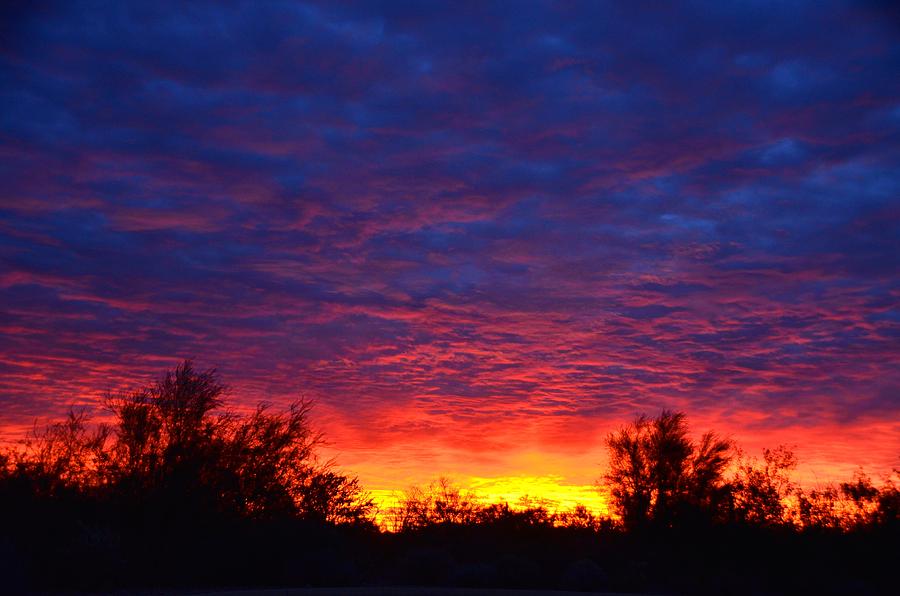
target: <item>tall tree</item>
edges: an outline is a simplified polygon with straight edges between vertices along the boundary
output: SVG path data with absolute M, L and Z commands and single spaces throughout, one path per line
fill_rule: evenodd
M 697 444 L 692 441 L 684 413 L 665 410 L 658 416 L 652 419 L 642 415 L 608 436 L 609 467 L 605 477 L 609 487 L 614 507 L 625 525 L 632 529 L 650 524 L 672 525 L 686 508 L 709 508 L 714 506 L 715 495 L 722 487 L 724 470 L 730 460 L 731 443 L 712 432 L 705 433 Z
M 331 462 L 319 460 L 317 453 L 323 436 L 312 428 L 309 417 L 313 403 L 300 399 L 284 412 L 274 412 L 262 404 L 251 415 L 240 415 L 223 409 L 227 391 L 214 369 L 198 372 L 188 359 L 148 387 L 107 400 L 115 422 L 92 428 L 83 413 L 70 413 L 67 419 L 34 433 L 14 463 L 17 469 L 47 494 L 61 489 L 96 490 L 126 506 L 157 513 L 163 519 L 183 519 L 219 513 L 247 517 L 296 517 L 331 522 L 371 521 L 374 504 L 354 477 L 341 474 Z

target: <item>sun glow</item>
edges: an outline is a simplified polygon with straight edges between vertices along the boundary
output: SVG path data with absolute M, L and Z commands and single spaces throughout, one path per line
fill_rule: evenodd
M 544 507 L 550 513 L 565 513 L 581 505 L 596 516 L 607 516 L 609 512 L 609 503 L 601 488 L 597 486 L 571 483 L 564 477 L 556 475 L 534 476 L 513 476 L 450 478 L 450 484 L 471 496 L 478 503 L 482 505 L 505 503 L 516 509 L 521 508 L 539 506 Z M 398 507 L 405 495 L 404 490 L 373 489 L 368 491 L 378 507 L 377 520 L 383 525 L 389 525 L 391 513 Z

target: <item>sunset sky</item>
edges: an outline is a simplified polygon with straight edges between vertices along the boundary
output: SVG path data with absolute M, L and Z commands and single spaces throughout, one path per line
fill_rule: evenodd
M 330 438 L 329 454 L 379 496 L 443 475 L 500 499 L 527 493 L 567 502 L 590 501 L 604 462 L 605 433 L 638 414 L 683 409 L 697 432 L 715 427 L 755 454 L 764 446 L 795 445 L 808 483 L 848 476 L 861 464 L 875 477 L 900 463 L 900 12 L 877 2 L 687 2 L 653 10 L 635 2 L 270 2 L 68 2 L 3 4 L 0 31 L 0 441 L 14 441 L 35 423 L 61 416 L 71 404 L 96 409 L 105 393 L 143 385 L 188 356 L 201 368 L 217 366 L 237 408 L 265 400 L 281 407 L 300 395 L 316 399 L 315 421 Z

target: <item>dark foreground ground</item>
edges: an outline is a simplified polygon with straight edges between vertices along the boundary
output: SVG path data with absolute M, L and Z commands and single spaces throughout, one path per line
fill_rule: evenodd
M 193 596 L 592 596 L 626 596 L 622 593 L 602 592 L 584 592 L 541 590 L 483 589 L 461 588 L 409 587 L 362 587 L 360 588 L 322 588 L 300 589 L 278 589 L 223 591 L 207 592 L 197 594 Z M 629 596 L 642 596 L 632 594 Z
M 654 596 L 647 593 L 599 592 L 529 589 L 452 588 L 417 586 L 381 586 L 375 587 L 292 588 L 240 589 L 228 589 L 207 591 L 201 590 L 148 590 L 78 593 L 78 596 L 253 596 Z M 53 596 L 73 595 L 65 592 L 53 592 Z

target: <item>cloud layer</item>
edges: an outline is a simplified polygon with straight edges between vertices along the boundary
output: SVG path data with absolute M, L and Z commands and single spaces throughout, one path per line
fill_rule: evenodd
M 859 463 L 882 470 L 897 465 L 900 448 L 900 34 L 897 15 L 872 3 L 690 3 L 654 11 L 631 3 L 299 3 L 65 3 L 4 9 L 0 69 L 0 421 L 9 436 L 73 403 L 96 405 L 104 392 L 142 383 L 185 356 L 219 367 L 242 405 L 309 395 L 319 400 L 319 416 L 342 460 L 379 489 L 427 479 L 439 471 L 476 478 L 561 476 L 580 486 L 599 474 L 603 433 L 637 413 L 674 407 L 751 445 L 796 443 L 808 461 L 843 471 Z

